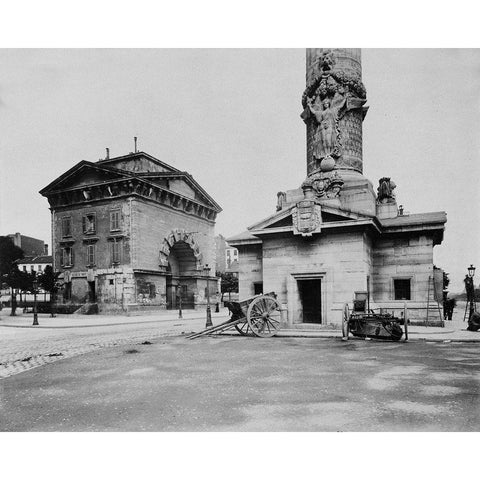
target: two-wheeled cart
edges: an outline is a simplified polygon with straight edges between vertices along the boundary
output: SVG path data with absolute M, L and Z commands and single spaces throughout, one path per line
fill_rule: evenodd
M 277 333 L 281 326 L 281 305 L 277 300 L 275 294 L 272 292 L 267 294 L 254 296 L 239 302 L 225 302 L 225 306 L 229 309 L 231 315 L 230 319 L 223 323 L 206 329 L 200 332 L 189 335 L 187 338 L 192 339 L 211 334 L 224 332 L 233 328 L 242 335 L 254 335 L 258 337 L 272 337 Z
M 368 309 L 365 311 L 358 312 L 354 311 L 350 313 L 348 304 L 345 304 L 343 309 L 342 328 L 343 339 L 348 340 L 350 332 L 354 336 L 362 338 L 369 338 L 385 340 L 398 341 L 403 337 L 405 341 L 408 340 L 408 320 L 406 316 L 406 307 L 404 307 L 403 319 L 388 313 L 376 313 L 372 310 Z

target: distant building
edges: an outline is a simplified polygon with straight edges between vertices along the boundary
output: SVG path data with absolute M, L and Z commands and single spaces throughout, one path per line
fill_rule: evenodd
M 231 270 L 233 263 L 237 261 L 237 268 L 232 271 L 238 271 L 238 249 L 230 246 L 223 235 L 220 234 L 215 237 L 216 257 L 217 271 L 220 273 L 224 273 L 228 270 Z
M 20 247 L 23 251 L 25 256 L 48 255 L 48 245 L 45 244 L 43 240 L 38 239 L 20 234 L 18 231 L 17 233 L 13 234 L 8 234 L 7 237 L 11 238 L 15 246 Z
M 21 271 L 28 272 L 34 272 L 38 274 L 42 274 L 47 266 L 53 266 L 53 257 L 50 255 L 30 255 L 16 261 L 15 263 Z
M 51 208 L 54 269 L 60 271 L 64 285 L 63 300 L 68 303 L 97 303 L 100 311 L 141 308 L 149 306 L 160 308 L 176 308 L 178 299 L 181 294 L 184 308 L 204 306 L 208 271 L 210 276 L 209 286 L 212 294 L 216 293 L 214 230 L 216 216 L 222 209 L 187 172 L 181 171 L 143 152 L 135 152 L 121 157 L 109 158 L 95 162 L 81 161 L 39 192 L 48 199 Z

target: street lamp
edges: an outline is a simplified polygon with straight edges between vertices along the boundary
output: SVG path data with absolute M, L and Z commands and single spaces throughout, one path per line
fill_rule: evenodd
M 37 294 L 38 282 L 36 278 L 34 281 L 33 279 L 33 289 L 34 297 L 33 316 L 33 326 L 37 326 L 39 325 L 38 321 L 37 306 Z
M 209 286 L 209 277 L 211 268 L 206 264 L 203 269 L 207 277 L 207 281 L 206 294 L 207 300 L 206 321 L 206 328 L 212 327 L 213 325 L 211 317 L 210 297 Z
M 471 264 L 469 268 L 467 269 L 468 271 L 468 276 L 471 278 L 473 278 L 475 273 L 476 267 L 475 267 Z

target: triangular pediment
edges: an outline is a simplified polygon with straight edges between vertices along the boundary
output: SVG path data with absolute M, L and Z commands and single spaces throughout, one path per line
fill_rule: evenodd
M 147 173 L 177 173 L 181 171 L 167 164 L 144 152 L 137 152 L 125 156 L 102 160 L 96 163 L 105 166 L 109 166 L 118 169 L 134 173 L 134 174 Z
M 127 173 L 118 171 L 115 169 L 107 167 L 101 167 L 93 163 L 85 161 L 82 161 L 56 179 L 46 187 L 39 192 L 43 195 L 48 194 L 52 192 L 77 188 L 89 185 L 101 184 L 110 181 L 130 177 Z
M 293 212 L 296 207 L 295 203 L 271 216 L 249 227 L 248 230 L 257 233 L 261 231 L 268 233 L 268 230 L 276 230 L 278 229 L 287 231 L 293 227 Z M 330 206 L 320 205 L 321 209 L 321 222 L 323 225 L 334 224 L 340 224 L 346 222 L 351 222 L 352 225 L 362 220 L 371 219 L 371 217 L 355 212 L 345 210 Z

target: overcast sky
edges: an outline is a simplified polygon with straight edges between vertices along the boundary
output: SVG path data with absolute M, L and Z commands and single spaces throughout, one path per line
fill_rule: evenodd
M 300 118 L 302 93 L 305 85 L 305 51 L 301 49 L 172 49 L 118 50 L 95 49 L 18 50 L 0 49 L 0 168 L 0 235 L 17 232 L 42 239 L 51 245 L 49 203 L 37 192 L 80 160 L 96 161 L 105 156 L 105 146 L 113 157 L 133 151 L 133 136 L 139 136 L 139 149 L 191 174 L 224 209 L 217 219 L 217 233 L 232 236 L 275 211 L 277 191 L 298 188 L 306 176 L 305 126 Z M 363 150 L 364 173 L 377 188 L 379 177 L 389 176 L 397 183 L 396 198 L 411 213 L 446 210 L 448 217 L 443 245 L 435 247 L 435 264 L 450 273 L 453 290 L 461 290 L 467 266 L 472 263 L 480 267 L 478 207 L 478 167 L 480 120 L 480 50 L 450 49 L 363 49 L 362 54 L 364 82 L 370 109 L 364 122 Z

